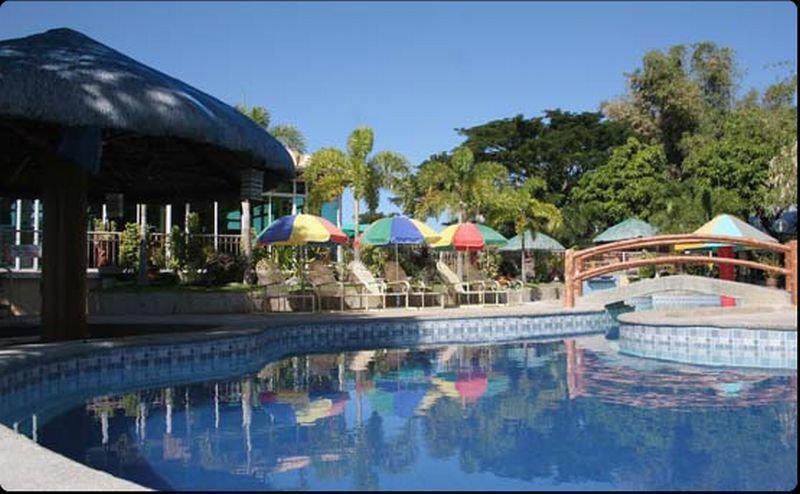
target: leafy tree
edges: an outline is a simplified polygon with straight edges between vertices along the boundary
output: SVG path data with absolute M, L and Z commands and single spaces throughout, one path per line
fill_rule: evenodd
M 415 185 L 421 195 L 419 200 L 415 205 L 415 215 L 419 217 L 438 216 L 446 211 L 460 222 L 473 219 L 495 200 L 493 196 L 497 194 L 501 187 L 508 183 L 508 170 L 500 163 L 489 161 L 476 162 L 473 152 L 467 147 L 461 147 L 456 149 L 447 159 L 428 161 L 419 166 Z
M 653 212 L 656 199 L 662 195 L 666 176 L 667 160 L 662 146 L 657 144 L 648 145 L 631 136 L 624 145 L 615 149 L 609 162 L 582 176 L 571 197 L 573 204 L 579 205 L 578 210 L 595 230 L 602 229 L 633 216 L 646 218 Z
M 685 135 L 694 133 L 703 125 L 719 118 L 730 108 L 737 75 L 733 51 L 728 48 L 720 48 L 710 41 L 691 45 L 674 45 L 664 52 L 657 50 L 647 52 L 643 58 L 641 67 L 628 74 L 628 93 L 623 97 L 602 104 L 603 113 L 611 119 L 628 122 L 642 139 L 649 143 L 661 142 L 673 176 L 681 176 L 680 165 L 685 154 L 680 142 Z
M 589 171 L 606 162 L 613 147 L 624 143 L 630 132 L 628 124 L 603 120 L 602 114 L 589 112 L 573 113 L 557 109 L 545 111 L 545 116 L 526 119 L 521 114 L 511 118 L 492 121 L 475 127 L 457 129 L 466 139 L 463 145 L 474 151 L 477 161 L 496 161 L 506 166 L 513 177 L 520 183 L 531 176 L 545 180 L 548 200 L 560 206 L 565 202 L 568 195 L 582 174 Z
M 487 219 L 489 223 L 498 228 L 505 223 L 510 223 L 513 227 L 514 234 L 523 234 L 527 229 L 535 232 L 542 231 L 552 231 L 560 227 L 562 222 L 562 214 L 556 206 L 541 199 L 546 188 L 544 180 L 537 178 L 528 178 L 521 187 L 507 186 L 502 189 L 493 198 L 492 202 L 487 210 Z
M 767 205 L 774 210 L 781 211 L 793 205 L 797 205 L 797 178 L 798 174 L 797 169 L 797 141 L 795 141 L 791 147 L 787 146 L 783 147 L 775 157 L 770 160 L 768 174 L 768 182 Z

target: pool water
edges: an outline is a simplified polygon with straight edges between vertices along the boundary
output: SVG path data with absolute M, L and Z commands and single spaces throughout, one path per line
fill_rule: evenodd
M 788 490 L 797 483 L 797 372 L 714 370 L 621 356 L 603 335 L 545 342 L 530 340 L 505 344 L 369 350 L 332 354 L 301 355 L 274 362 L 245 375 L 97 397 L 66 404 L 38 418 L 35 434 L 38 443 L 87 465 L 156 489 L 297 490 L 441 489 L 464 490 L 514 489 L 609 490 L 621 489 Z M 32 422 L 17 423 L 21 433 L 34 435 Z

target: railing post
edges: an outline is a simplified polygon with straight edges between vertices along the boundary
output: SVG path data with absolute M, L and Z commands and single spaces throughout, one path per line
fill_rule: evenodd
M 573 277 L 576 278 L 579 273 L 583 271 L 583 258 L 575 258 L 575 253 L 573 253 L 573 259 L 572 263 L 574 268 L 574 272 Z M 575 294 L 578 298 L 583 296 L 583 281 L 575 279 L 574 281 L 575 287 Z
M 786 289 L 791 295 L 792 304 L 797 306 L 798 296 L 798 249 L 797 240 L 793 240 L 786 243 L 790 250 L 784 255 L 784 261 L 786 272 L 787 270 L 785 285 Z
M 565 297 L 565 307 L 570 308 L 574 307 L 574 249 L 567 249 L 565 253 L 564 281 Z

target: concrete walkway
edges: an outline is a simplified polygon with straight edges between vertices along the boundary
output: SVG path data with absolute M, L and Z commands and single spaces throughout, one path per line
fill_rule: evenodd
M 143 487 L 101 471 L 80 464 L 38 445 L 28 438 L 16 433 L 12 430 L 0 425 L 0 487 L 7 491 L 105 491 L 109 490 L 120 491 L 150 491 Z
M 726 308 L 718 307 L 698 308 L 690 310 L 671 309 L 624 313 L 617 317 L 621 323 L 662 326 L 698 326 L 780 330 L 785 331 L 797 331 L 797 308 L 792 306 L 785 307 L 765 306 L 749 306 L 747 307 L 734 307 Z

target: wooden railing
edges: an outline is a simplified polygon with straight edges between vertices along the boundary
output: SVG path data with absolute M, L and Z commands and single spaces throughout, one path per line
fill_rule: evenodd
M 615 242 L 577 251 L 569 248 L 565 254 L 565 307 L 574 307 L 576 296 L 581 296 L 583 281 L 609 273 L 634 268 L 667 264 L 726 264 L 785 275 L 786 279 L 786 289 L 791 295 L 792 303 L 797 305 L 797 265 L 798 249 L 796 240 L 783 244 L 753 239 L 713 235 L 679 234 L 677 235 L 662 235 Z M 585 269 L 591 259 L 605 254 L 649 247 L 670 245 L 710 243 L 742 246 L 775 252 L 784 256 L 784 266 L 777 266 L 746 260 L 715 256 L 711 257 L 702 255 L 668 255 L 610 263 Z

